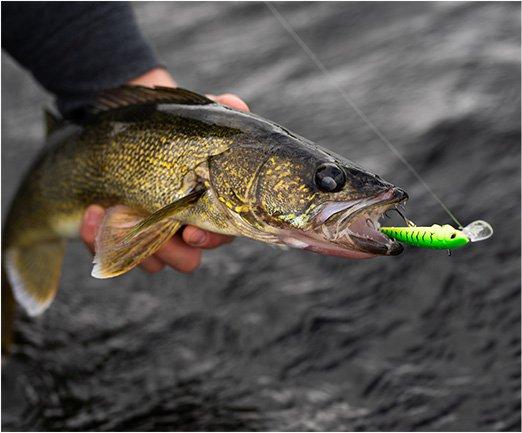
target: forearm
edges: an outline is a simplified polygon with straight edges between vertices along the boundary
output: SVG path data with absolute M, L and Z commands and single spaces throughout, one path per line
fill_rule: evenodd
M 95 94 L 102 90 L 127 83 L 176 85 L 167 72 L 161 69 L 161 64 L 152 48 L 144 38 L 136 24 L 131 6 L 123 2 L 4 2 L 2 6 L 2 40 L 3 48 L 34 75 L 37 80 L 48 90 L 56 96 L 58 109 L 66 116 L 92 100 Z

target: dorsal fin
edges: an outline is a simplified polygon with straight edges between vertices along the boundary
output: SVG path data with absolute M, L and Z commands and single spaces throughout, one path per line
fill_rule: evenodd
M 152 105 L 162 103 L 168 103 L 190 105 L 203 105 L 215 103 L 205 96 L 196 93 L 182 88 L 156 87 L 152 88 L 140 86 L 125 85 L 120 87 L 102 92 L 97 97 L 94 103 L 90 105 L 88 111 L 93 114 L 129 106 L 142 105 Z
M 44 114 L 46 129 L 46 135 L 48 136 L 58 129 L 63 125 L 64 121 L 48 109 L 44 108 Z

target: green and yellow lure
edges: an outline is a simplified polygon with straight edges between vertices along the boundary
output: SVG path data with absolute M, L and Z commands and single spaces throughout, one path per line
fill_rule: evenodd
M 422 248 L 435 249 L 455 249 L 466 245 L 470 242 L 475 242 L 487 239 L 493 234 L 493 230 L 490 224 L 484 221 L 475 221 L 461 230 L 456 229 L 450 225 L 439 225 L 435 224 L 430 227 L 423 227 L 415 226 L 412 222 L 407 220 L 409 226 L 405 227 L 381 227 L 379 231 L 391 238 L 409 245 Z

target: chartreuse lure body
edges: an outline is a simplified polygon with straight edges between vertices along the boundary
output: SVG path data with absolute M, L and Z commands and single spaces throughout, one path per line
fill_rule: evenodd
M 415 226 L 401 227 L 383 227 L 379 230 L 389 237 L 406 244 L 418 247 L 432 249 L 453 249 L 461 247 L 469 243 L 468 237 L 461 231 L 454 228 L 450 225 L 445 225 L 441 226 L 436 224 L 429 227 L 419 227 Z
M 408 227 L 381 227 L 379 230 L 384 234 L 391 238 L 412 246 L 430 249 L 453 249 L 465 246 L 470 242 L 475 242 L 487 239 L 492 235 L 493 231 L 491 226 L 486 221 L 476 221 L 470 224 L 461 230 L 456 229 L 450 225 L 433 225 L 429 227 L 419 227 L 408 221 Z

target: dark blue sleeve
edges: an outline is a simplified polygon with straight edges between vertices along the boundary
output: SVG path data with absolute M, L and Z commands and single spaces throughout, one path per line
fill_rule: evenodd
M 131 6 L 125 2 L 2 2 L 2 48 L 24 67 L 30 71 L 39 83 L 56 96 L 57 107 L 65 117 L 90 102 L 96 93 L 105 89 L 116 87 L 152 69 L 161 65 L 154 51 L 139 30 Z

